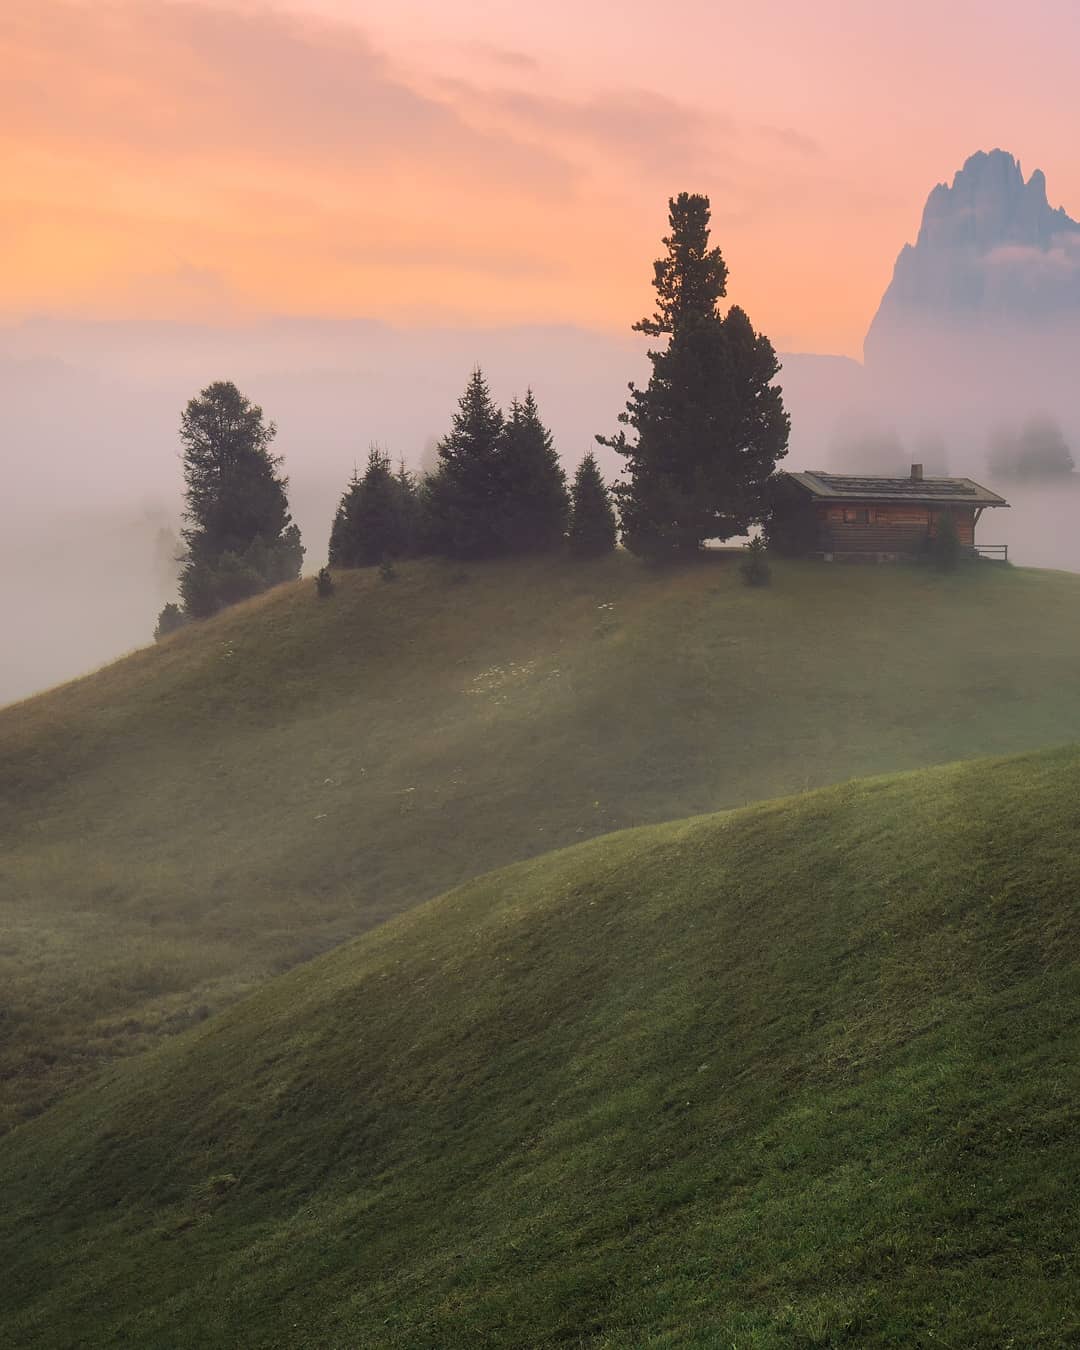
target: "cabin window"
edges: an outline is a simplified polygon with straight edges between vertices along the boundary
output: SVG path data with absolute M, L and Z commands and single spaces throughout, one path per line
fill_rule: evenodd
M 870 513 L 868 508 L 862 507 L 854 507 L 852 508 L 844 508 L 843 517 L 845 523 L 860 524 L 870 524 Z

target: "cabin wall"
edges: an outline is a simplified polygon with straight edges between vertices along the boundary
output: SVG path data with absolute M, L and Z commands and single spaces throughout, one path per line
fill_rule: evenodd
M 936 534 L 938 521 L 943 514 L 951 513 L 955 521 L 959 540 L 963 546 L 972 547 L 974 543 L 975 512 L 973 507 L 942 507 L 903 503 L 876 503 L 869 501 L 817 505 L 820 550 L 826 553 L 889 553 L 916 555 L 923 551 L 927 540 Z

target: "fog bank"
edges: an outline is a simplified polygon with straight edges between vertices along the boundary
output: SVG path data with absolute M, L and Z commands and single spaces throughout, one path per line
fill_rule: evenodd
M 471 368 L 480 363 L 502 404 L 531 385 L 569 471 L 594 444 L 594 435 L 616 431 L 628 381 L 647 379 L 646 339 L 567 328 L 521 328 L 500 330 L 400 329 L 368 321 L 280 320 L 234 329 L 167 323 L 103 323 L 39 320 L 0 330 L 0 435 L 9 523 L 0 537 L 0 619 L 3 625 L 0 702 L 12 700 L 88 670 L 151 639 L 157 612 L 175 593 L 168 544 L 179 532 L 182 484 L 176 427 L 185 402 L 213 379 L 231 379 L 279 425 L 276 450 L 284 456 L 293 513 L 303 533 L 308 573 L 322 564 L 332 513 L 351 470 L 375 442 L 416 469 L 446 429 Z M 979 540 L 1008 545 L 1019 563 L 1080 570 L 1079 495 L 1067 485 L 1037 487 L 995 482 L 986 465 L 987 436 L 1002 417 L 1052 411 L 1080 457 L 1080 424 L 1064 374 L 1076 345 L 1069 334 L 1020 359 L 1014 343 L 950 333 L 934 350 L 913 334 L 906 363 L 866 368 L 847 358 L 810 354 L 784 354 L 780 380 L 793 423 L 787 467 L 905 473 L 911 460 L 925 461 L 928 473 L 967 474 L 1002 492 L 1014 507 L 984 516 Z M 610 479 L 620 471 L 619 456 L 600 449 L 601 466 Z

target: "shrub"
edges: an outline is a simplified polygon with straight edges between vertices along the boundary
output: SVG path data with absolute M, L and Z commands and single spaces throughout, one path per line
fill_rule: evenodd
M 391 582 L 397 579 L 398 574 L 392 558 L 388 555 L 383 557 L 379 567 L 379 575 L 384 582 Z
M 225 552 L 213 560 L 189 561 L 180 579 L 180 589 L 185 614 L 190 618 L 200 619 L 207 618 L 222 609 L 258 594 L 284 577 L 279 575 L 269 578 L 264 570 L 277 556 L 276 550 L 266 549 L 261 540 L 257 540 L 243 553 Z
M 956 569 L 961 559 L 962 551 L 954 517 L 950 511 L 945 511 L 937 519 L 936 531 L 930 541 L 930 556 L 936 568 L 943 572 L 950 572 Z
M 165 637 L 176 631 L 185 625 L 186 620 L 180 608 L 177 604 L 170 602 L 164 606 L 158 617 L 154 633 L 154 641 L 160 641 Z
M 315 584 L 318 597 L 324 599 L 329 597 L 333 594 L 334 588 L 334 584 L 333 579 L 328 567 L 323 566 L 316 575 Z
M 740 561 L 739 569 L 744 584 L 757 587 L 768 585 L 771 580 L 771 569 L 767 560 L 767 550 L 764 540 L 760 537 L 755 537 L 748 546 L 745 557 Z

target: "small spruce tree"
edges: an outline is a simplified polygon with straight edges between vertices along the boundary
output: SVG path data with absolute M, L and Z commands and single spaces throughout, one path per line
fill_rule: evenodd
M 755 587 L 767 586 L 771 579 L 771 569 L 767 560 L 767 550 L 765 540 L 756 536 L 747 547 L 746 554 L 740 563 L 740 571 L 744 584 Z
M 523 402 L 514 398 L 504 425 L 499 457 L 499 527 L 504 550 L 511 553 L 539 553 L 561 547 L 566 534 L 569 505 L 566 478 L 548 430 L 542 422 L 534 395 L 530 388 Z
M 317 595 L 321 599 L 329 598 L 334 593 L 334 584 L 332 576 L 328 567 L 324 565 L 316 575 L 315 583 Z
M 330 565 L 345 568 L 373 566 L 385 557 L 404 558 L 412 555 L 416 547 L 418 502 L 416 485 L 402 465 L 396 475 L 391 469 L 389 457 L 377 447 L 372 447 L 365 472 L 361 478 L 355 471 L 343 495 L 332 525 L 328 551 Z
M 505 550 L 500 514 L 503 431 L 503 416 L 495 405 L 481 370 L 475 369 L 459 402 L 449 434 L 438 444 L 438 468 L 427 478 L 425 495 L 428 533 L 433 550 L 454 558 L 473 559 L 496 556 Z
M 610 552 L 615 548 L 617 528 L 615 514 L 610 493 L 601 474 L 594 455 L 590 451 L 584 457 L 575 475 L 571 490 L 571 507 L 568 540 L 571 553 L 578 558 L 596 557 Z

